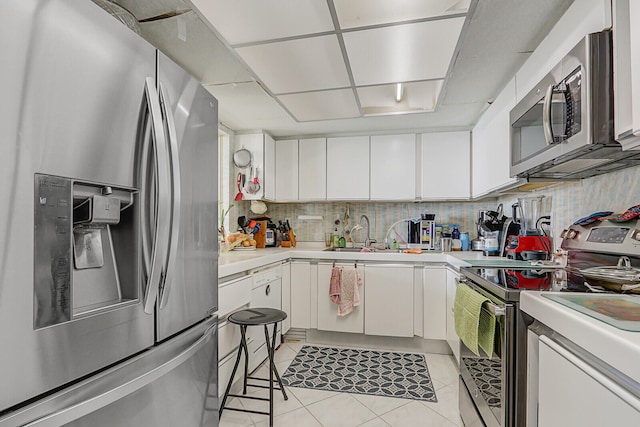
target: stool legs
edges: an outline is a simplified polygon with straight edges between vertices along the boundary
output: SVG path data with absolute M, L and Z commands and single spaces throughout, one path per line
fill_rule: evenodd
M 268 325 L 264 325 L 265 338 L 269 364 L 269 380 L 248 376 L 248 362 L 249 356 L 246 338 L 246 333 L 247 325 L 240 325 L 241 336 L 241 340 L 233 370 L 220 405 L 219 416 L 221 417 L 224 409 L 228 409 L 243 412 L 248 412 L 269 415 L 269 426 L 273 426 L 274 408 L 273 399 L 274 381 L 278 382 L 279 388 L 282 392 L 284 399 L 289 400 L 280 376 L 277 370 L 274 359 L 277 329 L 278 321 L 273 324 L 273 333 L 270 340 Z M 264 412 L 230 407 L 226 407 L 226 401 L 229 396 L 259 400 L 269 400 L 269 412 Z M 249 378 L 254 380 L 269 381 L 269 395 L 268 399 L 251 396 L 246 396 L 247 392 L 247 381 Z M 243 351 L 245 354 L 245 359 L 243 385 L 243 396 L 230 394 L 230 390 L 242 356 Z M 267 387 L 254 384 L 251 384 L 252 387 L 258 387 L 267 388 Z M 274 379 L 274 373 L 276 378 Z
M 275 344 L 276 338 L 277 322 L 273 329 L 272 341 L 269 350 L 269 341 L 267 338 L 267 344 L 269 353 L 272 357 L 270 359 L 270 365 L 271 369 L 275 375 L 278 382 L 280 388 L 283 394 L 284 400 L 288 400 L 288 397 L 286 393 L 285 389 L 278 371 L 275 365 L 274 355 L 275 353 Z M 265 326 L 265 334 L 267 330 L 267 326 Z
M 246 333 L 247 325 L 241 325 L 241 345 L 244 349 L 245 355 L 244 376 L 243 383 L 243 395 L 247 395 L 247 386 L 248 370 L 248 366 L 249 356 L 248 349 L 246 341 Z
M 269 363 L 269 426 L 273 426 L 273 394 L 274 372 L 285 400 L 289 400 L 275 365 L 274 356 L 277 327 L 277 321 L 273 327 L 272 339 L 270 341 L 269 335 L 268 326 L 264 324 L 265 339 L 267 348 Z

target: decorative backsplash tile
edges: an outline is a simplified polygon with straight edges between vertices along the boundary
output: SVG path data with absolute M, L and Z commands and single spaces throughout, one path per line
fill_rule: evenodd
M 353 227 L 360 221 L 362 215 L 366 215 L 370 222 L 370 237 L 382 243 L 389 227 L 399 220 L 410 218 L 419 218 L 422 213 L 435 214 L 437 224 L 458 224 L 461 231 L 468 231 L 473 239 L 476 235 L 476 227 L 475 223 L 479 209 L 496 209 L 497 203 L 493 200 L 480 202 L 376 202 L 327 202 L 305 203 L 269 203 L 266 215 L 275 220 L 289 218 L 299 241 L 324 241 L 324 233 L 335 229 L 334 220 L 339 219 L 342 224 L 348 203 L 350 212 L 348 222 L 349 229 Z M 354 237 L 357 242 L 363 242 L 366 238 L 366 230 L 354 231 Z M 323 221 L 299 219 L 299 216 L 321 216 Z M 249 208 L 249 202 L 240 202 L 238 210 L 248 212 Z M 362 226 L 367 223 L 363 219 Z
M 562 230 L 569 226 L 578 219 L 595 212 L 609 210 L 618 213 L 624 212 L 629 208 L 640 203 L 640 167 L 634 167 L 577 181 L 564 182 L 543 188 L 534 193 L 523 193 L 523 196 L 539 194 L 551 199 L 551 207 L 550 212 L 552 219 L 553 235 L 558 237 Z M 511 204 L 516 202 L 517 196 L 510 195 L 498 199 L 510 210 Z M 555 239 L 555 246 L 559 247 L 560 239 Z
M 635 167 L 578 181 L 561 182 L 534 192 L 523 192 L 520 196 L 545 195 L 543 213 L 551 215 L 554 236 L 558 236 L 561 231 L 578 219 L 596 211 L 609 210 L 622 213 L 630 207 L 640 203 L 640 167 Z M 417 218 L 423 213 L 435 214 L 437 224 L 459 224 L 461 231 L 469 231 L 471 239 L 476 237 L 476 221 L 479 210 L 491 209 L 495 210 L 499 202 L 503 204 L 505 215 L 511 216 L 511 205 L 517 201 L 518 195 L 508 194 L 499 198 L 473 202 L 349 202 L 350 217 L 348 221 L 350 228 L 359 222 L 361 215 L 366 215 L 370 221 L 371 238 L 382 243 L 389 227 L 396 221 L 407 218 Z M 268 211 L 264 214 L 276 221 L 289 218 L 298 240 L 320 242 L 324 240 L 324 233 L 335 229 L 334 220 L 338 218 L 343 220 L 347 202 L 316 202 L 314 203 L 268 203 Z M 249 201 L 234 202 L 230 217 L 231 224 L 236 225 L 238 215 L 252 216 Z M 355 240 L 362 243 L 366 237 L 365 230 L 354 232 Z M 321 216 L 323 220 L 299 220 L 300 216 Z M 554 243 L 559 246 L 559 239 Z

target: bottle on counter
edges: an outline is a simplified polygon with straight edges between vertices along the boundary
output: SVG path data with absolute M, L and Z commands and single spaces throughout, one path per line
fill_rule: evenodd
M 451 233 L 451 246 L 453 251 L 458 251 L 462 250 L 462 243 L 460 239 L 460 232 L 458 228 L 459 227 L 454 227 L 452 232 Z
M 344 236 L 340 236 L 342 237 L 339 237 L 339 247 L 341 248 L 345 248 L 346 246 L 346 238 L 345 240 Z
M 451 233 L 451 238 L 454 239 L 460 239 L 460 232 L 458 227 L 454 227 L 452 232 Z
M 461 249 L 464 251 L 468 251 L 469 250 L 470 240 L 469 234 L 468 232 L 464 232 L 460 234 L 461 245 Z
M 336 227 L 333 233 L 332 238 L 333 246 L 334 248 L 338 248 L 339 246 L 339 241 L 340 237 L 338 232 L 337 227 Z

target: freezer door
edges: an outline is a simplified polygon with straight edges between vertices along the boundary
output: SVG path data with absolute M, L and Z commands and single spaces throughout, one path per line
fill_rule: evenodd
M 146 77 L 155 77 L 155 49 L 90 1 L 56 0 L 7 0 L 0 2 L 0 14 L 5 22 L 0 28 L 0 39 L 4 40 L 1 55 L 3 106 L 0 122 L 2 153 L 0 157 L 0 176 L 2 180 L 0 212 L 0 370 L 0 413 L 22 402 L 117 362 L 153 345 L 154 317 L 144 313 L 139 299 L 142 294 L 139 283 L 129 283 L 128 301 L 111 309 L 90 310 L 91 298 L 88 291 L 95 283 L 87 279 L 88 287 L 70 292 L 70 274 L 88 275 L 99 270 L 111 272 L 116 270 L 114 263 L 105 261 L 105 267 L 74 270 L 70 221 L 71 201 L 60 183 L 85 182 L 104 183 L 135 193 L 134 157 Z M 45 262 L 35 262 L 35 205 L 49 206 L 60 215 L 50 223 L 57 242 L 68 242 L 47 253 Z M 120 287 L 113 281 L 103 280 L 111 286 L 101 299 L 124 299 Z M 48 290 L 36 295 L 34 275 L 52 283 Z M 51 197 L 36 198 L 37 181 L 42 189 L 49 188 Z M 80 314 L 68 309 L 69 300 L 84 306 Z M 109 231 L 101 234 L 107 258 Z M 135 256 L 137 242 L 135 236 L 127 251 Z M 43 313 L 54 313 L 42 322 Z M 135 265 L 136 259 L 130 257 L 127 262 Z M 41 176 L 61 177 L 50 180 Z
M 0 418 L 0 427 L 16 426 L 43 427 L 67 426 L 72 427 L 172 427 L 176 426 L 193 427 L 205 426 L 214 427 L 218 425 L 217 366 L 217 316 L 193 327 L 185 332 L 138 356 L 51 396 Z
M 167 259 L 166 280 L 158 298 L 157 321 L 158 326 L 156 340 L 161 341 L 197 322 L 217 309 L 217 170 L 218 130 L 217 101 L 198 81 L 167 57 L 159 52 L 158 69 L 158 88 L 165 117 L 166 133 L 171 149 L 172 166 L 173 202 L 171 237 Z

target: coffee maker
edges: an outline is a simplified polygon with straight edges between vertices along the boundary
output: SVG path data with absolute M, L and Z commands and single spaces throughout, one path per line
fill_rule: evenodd
M 507 234 L 506 242 L 504 250 L 507 257 L 511 259 L 530 261 L 548 259 L 552 251 L 550 239 L 545 234 L 540 225 L 543 221 L 548 225 L 550 217 L 546 216 L 540 216 L 543 196 L 531 196 L 527 197 L 518 198 L 518 202 L 512 205 L 512 222 L 518 225 L 519 230 L 517 234 Z
M 497 256 L 501 255 L 500 246 L 500 239 L 505 218 L 502 213 L 502 204 L 499 204 L 496 211 L 490 210 L 480 210 L 477 223 L 477 228 L 478 238 L 472 241 L 472 250 L 482 250 L 485 256 Z
M 418 248 L 431 250 L 436 248 L 435 227 L 435 214 L 422 214 L 420 218 L 412 219 L 408 221 L 408 248 Z

